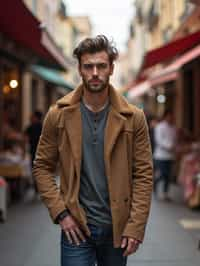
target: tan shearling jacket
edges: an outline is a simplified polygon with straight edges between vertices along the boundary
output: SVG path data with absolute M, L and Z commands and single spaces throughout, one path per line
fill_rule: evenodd
M 112 217 L 114 246 L 119 248 L 122 236 L 128 236 L 143 241 L 144 234 L 150 208 L 152 188 L 152 158 L 148 130 L 145 118 L 143 111 L 132 105 L 128 104 L 126 100 L 116 92 L 114 88 L 110 84 L 109 93 L 111 107 L 109 112 L 105 131 L 104 142 L 104 152 L 105 168 L 108 181 L 109 194 Z M 81 167 L 82 141 L 82 132 L 80 106 L 80 100 L 82 96 L 83 87 L 81 85 L 71 93 L 58 100 L 55 106 L 50 108 L 45 118 L 42 132 L 38 146 L 33 171 L 41 196 L 54 222 L 57 216 L 67 208 L 79 224 L 83 231 L 88 235 L 90 234 L 88 227 L 85 213 L 79 202 L 80 171 Z M 59 163 L 60 173 L 60 187 L 58 188 L 55 179 L 55 174 L 57 163 Z

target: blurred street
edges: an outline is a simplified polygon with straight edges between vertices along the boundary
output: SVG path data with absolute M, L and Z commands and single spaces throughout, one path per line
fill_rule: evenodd
M 8 219 L 5 224 L 0 224 L 0 250 L 1 266 L 54 266 L 59 265 L 59 227 L 52 224 L 49 218 L 46 210 L 39 200 L 29 200 L 24 201 L 9 208 Z M 137 253 L 129 258 L 128 266 L 152 266 L 198 266 L 200 259 L 200 250 L 198 250 L 198 237 L 200 237 L 200 232 L 197 230 L 186 230 L 179 223 L 181 219 L 196 220 L 199 216 L 199 212 L 192 211 L 186 208 L 181 202 L 181 198 L 178 191 L 175 187 L 174 194 L 174 201 L 170 203 L 160 202 L 153 200 L 152 210 L 144 244 Z
M 200 90 L 200 0 L 167 1 L 163 0 L 127 0 L 122 2 L 49 0 L 7 0 L 1 1 L 0 16 L 0 220 L 6 217 L 6 202 L 9 201 L 8 216 L 5 223 L 0 223 L 0 266 L 60 266 L 60 227 L 52 223 L 47 210 L 38 198 L 33 197 L 33 191 L 28 188 L 34 185 L 32 166 L 44 119 L 49 109 L 68 93 L 72 93 L 84 80 L 80 70 L 84 65 L 81 56 L 78 65 L 73 51 L 82 40 L 101 34 L 107 36 L 119 53 L 118 60 L 113 64 L 105 64 L 114 73 L 109 81 L 120 95 L 124 96 L 129 103 L 143 110 L 147 120 L 153 154 L 155 175 L 154 193 L 160 181 L 166 181 L 162 195 L 165 201 L 154 198 L 144 242 L 136 254 L 129 257 L 128 266 L 200 266 L 200 260 Z M 61 115 L 56 118 L 53 132 L 58 132 L 58 140 L 50 148 L 58 145 L 59 159 L 64 144 L 73 152 L 72 143 L 77 143 L 75 139 L 70 140 L 70 136 L 81 135 L 82 131 L 76 130 L 66 117 Z M 130 128 L 124 123 L 119 132 L 120 136 L 127 138 L 122 141 L 116 137 L 111 146 L 117 149 L 122 143 L 128 146 L 130 135 L 137 133 L 136 123 Z M 110 92 L 108 101 L 98 110 L 98 104 L 94 103 L 95 115 L 109 105 L 117 111 Z M 98 118 L 94 118 L 94 144 L 96 144 Z M 69 136 L 69 145 L 59 138 L 62 130 L 67 141 Z M 128 112 L 121 112 L 118 116 L 127 121 Z M 99 69 L 97 84 L 100 82 L 103 69 Z M 68 163 L 63 160 L 60 165 L 69 169 Z M 173 182 L 172 194 L 168 196 L 168 190 Z M 86 106 L 84 92 L 80 100 Z M 65 110 L 65 101 L 57 106 Z M 103 64 L 91 64 L 93 68 Z M 88 161 L 83 157 L 76 156 L 83 161 Z M 172 196 L 172 202 L 166 202 Z M 65 192 L 70 187 L 66 184 Z M 93 51 L 88 55 L 96 55 Z M 67 132 L 63 132 L 67 124 Z M 130 203 L 128 198 L 123 201 Z M 108 91 L 110 87 L 103 86 Z M 45 154 L 50 155 L 45 148 Z M 77 166 L 75 160 L 72 166 Z M 128 18 L 129 22 L 124 24 Z

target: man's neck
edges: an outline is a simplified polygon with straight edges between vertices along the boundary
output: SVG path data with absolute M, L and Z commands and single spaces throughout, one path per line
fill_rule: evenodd
M 108 101 L 108 89 L 107 87 L 104 91 L 93 93 L 89 92 L 88 90 L 84 89 L 83 98 L 83 102 L 91 111 L 96 112 L 100 111 L 104 108 Z

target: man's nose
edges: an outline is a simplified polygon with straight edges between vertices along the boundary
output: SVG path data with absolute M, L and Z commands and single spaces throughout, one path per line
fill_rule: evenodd
M 98 76 L 98 71 L 97 66 L 93 66 L 93 73 L 92 71 L 93 76 Z

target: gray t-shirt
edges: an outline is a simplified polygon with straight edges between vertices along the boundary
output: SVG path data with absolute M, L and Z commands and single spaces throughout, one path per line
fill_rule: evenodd
M 109 197 L 107 177 L 105 172 L 104 155 L 104 134 L 109 108 L 109 104 L 101 111 L 97 113 L 91 112 L 81 101 L 82 128 L 83 139 L 82 146 L 82 159 L 81 172 L 80 187 L 79 200 L 81 205 L 86 212 L 87 218 L 88 223 L 96 225 L 112 225 L 112 220 L 110 206 L 109 201 Z

